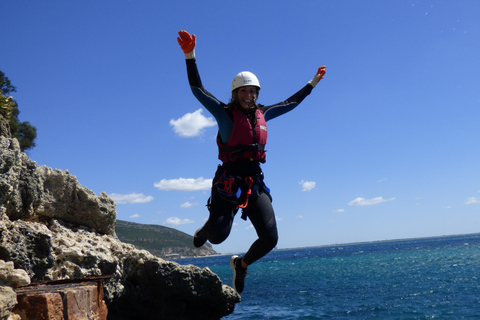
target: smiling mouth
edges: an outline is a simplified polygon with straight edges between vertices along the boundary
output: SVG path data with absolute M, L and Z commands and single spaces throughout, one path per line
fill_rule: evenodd
M 241 100 L 239 101 L 241 106 L 244 108 L 248 108 L 246 109 L 252 108 L 255 104 L 255 100 L 253 99 L 244 99 L 246 100 Z

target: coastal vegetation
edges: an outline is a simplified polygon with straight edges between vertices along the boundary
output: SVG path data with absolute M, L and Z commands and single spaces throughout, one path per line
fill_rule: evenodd
M 213 249 L 211 244 L 207 243 L 198 249 L 193 246 L 193 241 L 192 236 L 175 229 L 159 225 L 142 224 L 117 220 L 115 230 L 117 236 L 121 241 L 135 245 L 137 248 L 146 250 L 158 257 L 169 259 L 185 257 L 204 256 L 217 254 Z
M 35 142 L 37 135 L 37 129 L 27 121 L 21 122 L 18 117 L 20 113 L 17 102 L 14 100 L 12 96 L 8 96 L 11 92 L 16 92 L 16 87 L 12 85 L 12 84 L 8 77 L 0 70 L 0 113 L 7 119 L 12 137 L 18 139 L 22 152 L 31 149 L 36 146 Z

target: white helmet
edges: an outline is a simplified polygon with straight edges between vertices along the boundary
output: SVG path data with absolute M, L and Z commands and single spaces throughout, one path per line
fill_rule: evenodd
M 259 90 L 260 88 L 260 84 L 256 76 L 252 73 L 247 71 L 245 71 L 238 73 L 234 78 L 232 84 L 232 92 L 236 89 L 246 86 L 254 86 L 258 87 Z

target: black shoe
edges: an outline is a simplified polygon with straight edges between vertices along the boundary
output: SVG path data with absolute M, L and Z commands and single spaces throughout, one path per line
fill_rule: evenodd
M 247 274 L 247 269 L 242 267 L 241 262 L 241 258 L 235 255 L 231 257 L 230 261 L 230 265 L 232 269 L 233 273 L 232 286 L 235 291 L 239 294 L 243 292 L 244 286 L 244 281 Z
M 202 246 L 206 243 L 208 236 L 207 227 L 205 224 L 204 226 L 197 230 L 194 235 L 193 239 L 193 243 L 196 248 L 200 248 Z

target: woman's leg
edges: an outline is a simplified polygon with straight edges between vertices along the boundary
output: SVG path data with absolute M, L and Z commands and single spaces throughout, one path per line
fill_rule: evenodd
M 272 206 L 271 199 L 267 193 L 261 193 L 256 200 L 249 204 L 245 210 L 256 231 L 259 238 L 254 242 L 243 258 L 244 263 L 249 265 L 261 258 L 274 249 L 278 241 L 278 235 L 274 211 Z
M 216 188 L 212 188 L 211 201 L 209 208 L 210 213 L 209 218 L 206 224 L 207 228 L 207 239 L 213 244 L 218 244 L 222 242 L 229 236 L 233 223 L 234 217 L 238 210 L 234 204 L 233 206 L 230 202 L 226 201 L 221 197 Z

